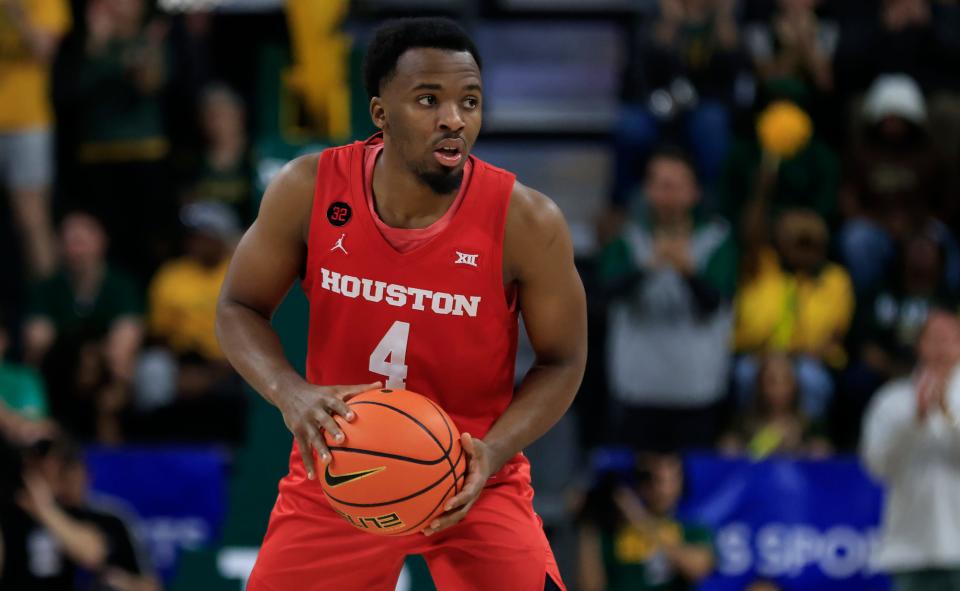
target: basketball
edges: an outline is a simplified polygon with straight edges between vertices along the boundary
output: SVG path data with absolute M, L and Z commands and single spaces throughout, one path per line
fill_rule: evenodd
M 442 513 L 444 504 L 461 490 L 465 479 L 466 458 L 460 443 L 460 434 L 452 420 L 436 403 L 421 395 L 405 390 L 377 389 L 357 395 L 347 403 L 357 415 L 352 422 L 339 421 L 346 439 L 338 446 L 330 436 L 325 434 L 332 458 L 322 474 L 322 490 L 332 506 L 348 523 L 361 530 L 375 534 L 394 536 L 415 533 L 425 528 L 433 518 Z

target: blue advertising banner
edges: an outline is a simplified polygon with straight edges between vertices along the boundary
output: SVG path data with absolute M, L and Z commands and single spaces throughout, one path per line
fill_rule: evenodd
M 227 508 L 227 475 L 228 455 L 219 449 L 201 448 L 123 448 L 117 449 L 93 448 L 87 450 L 87 460 L 91 472 L 93 493 L 123 500 L 138 517 L 138 533 L 159 575 L 168 581 L 175 569 L 180 549 L 197 549 L 208 546 L 219 539 Z
M 701 586 L 701 591 L 738 591 L 755 578 L 775 579 L 786 591 L 880 591 L 890 588 L 887 579 L 871 570 L 869 560 L 877 540 L 882 504 L 882 491 L 865 473 L 856 459 L 846 458 L 818 461 L 775 459 L 758 462 L 748 460 L 721 458 L 711 454 L 692 454 L 685 458 L 687 491 L 680 512 L 682 517 L 712 527 L 717 555 L 717 573 Z

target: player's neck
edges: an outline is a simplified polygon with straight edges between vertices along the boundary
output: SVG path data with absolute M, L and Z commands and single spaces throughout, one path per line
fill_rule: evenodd
M 396 158 L 390 159 L 385 147 L 379 155 L 373 172 L 373 199 L 376 212 L 382 221 L 389 226 L 399 228 L 424 228 L 436 221 L 447 211 L 457 194 L 457 190 L 441 195 L 436 193 Z

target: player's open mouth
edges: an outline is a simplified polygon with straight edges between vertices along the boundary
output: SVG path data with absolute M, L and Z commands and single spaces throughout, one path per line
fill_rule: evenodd
M 456 166 L 461 162 L 463 155 L 459 145 L 450 145 L 453 144 L 459 144 L 459 142 L 446 140 L 438 149 L 434 150 L 434 154 L 438 162 L 443 166 L 452 167 Z

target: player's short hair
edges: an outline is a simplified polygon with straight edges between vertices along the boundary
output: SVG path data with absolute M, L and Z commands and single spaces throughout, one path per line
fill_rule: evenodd
M 367 48 L 363 66 L 363 77 L 366 90 L 370 98 L 380 95 L 381 85 L 395 74 L 396 65 L 400 57 L 408 50 L 414 48 L 430 48 L 469 52 L 477 64 L 478 68 L 482 69 L 482 64 L 478 49 L 462 27 L 449 18 L 431 17 L 416 17 L 391 20 L 378 28 Z

